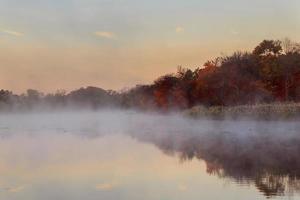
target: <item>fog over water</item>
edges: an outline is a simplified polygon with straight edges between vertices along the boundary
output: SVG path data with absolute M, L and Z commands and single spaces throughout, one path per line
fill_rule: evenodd
M 185 199 L 263 199 L 267 198 L 294 199 L 300 199 L 300 124 L 296 121 L 212 120 L 197 120 L 186 118 L 179 114 L 142 113 L 134 111 L 103 110 L 93 112 L 89 111 L 40 113 L 4 114 L 0 115 L 0 193 L 0 199 L 30 200 L 47 199 L 69 200 L 78 199 Z

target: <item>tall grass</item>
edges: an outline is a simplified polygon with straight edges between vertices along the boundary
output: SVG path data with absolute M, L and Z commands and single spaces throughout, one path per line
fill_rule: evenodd
M 184 112 L 185 115 L 195 118 L 201 118 L 224 119 L 244 119 L 251 118 L 255 119 L 274 120 L 281 120 L 300 119 L 300 103 L 274 103 L 272 104 L 267 104 L 247 105 L 235 106 L 231 107 L 217 106 L 208 107 L 200 106 L 196 106 Z

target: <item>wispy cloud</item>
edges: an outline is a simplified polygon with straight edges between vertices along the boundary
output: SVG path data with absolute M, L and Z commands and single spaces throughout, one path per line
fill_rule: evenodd
M 4 190 L 8 192 L 13 193 L 19 192 L 25 188 L 25 186 L 17 186 L 15 187 L 11 187 L 1 188 Z
M 234 35 L 239 35 L 239 32 L 233 29 L 232 31 L 231 29 L 231 34 Z
M 24 35 L 24 33 L 11 30 L 1 30 L 0 32 L 8 35 L 19 37 Z
M 107 191 L 114 189 L 117 185 L 116 183 L 104 183 L 96 185 L 96 189 L 98 190 Z
M 183 184 L 179 184 L 181 185 L 178 185 L 178 190 L 183 192 L 188 190 L 188 189 L 187 185 Z
M 177 26 L 175 30 L 177 34 L 178 33 L 181 33 L 185 31 L 185 29 L 183 27 L 179 26 Z
M 110 39 L 116 39 L 117 38 L 116 34 L 112 32 L 102 31 L 101 31 L 94 32 L 94 36 L 95 34 L 96 36 L 105 38 Z

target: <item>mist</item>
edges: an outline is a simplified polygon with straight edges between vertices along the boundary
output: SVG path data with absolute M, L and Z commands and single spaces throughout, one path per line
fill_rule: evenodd
M 13 113 L 0 115 L 0 140 L 3 144 L 10 143 L 17 145 L 9 147 L 8 155 L 13 157 L 7 160 L 14 160 L 12 167 L 21 160 L 20 155 L 27 159 L 26 163 L 34 169 L 58 162 L 55 155 L 63 154 L 67 160 L 72 158 L 72 162 L 82 161 L 86 155 L 90 160 L 91 155 L 96 158 L 98 154 L 100 159 L 108 158 L 117 152 L 124 152 L 136 145 L 131 140 L 145 145 L 149 145 L 169 157 L 173 157 L 180 162 L 188 163 L 196 160 L 206 163 L 206 173 L 224 179 L 228 179 L 239 184 L 249 184 L 256 188 L 267 197 L 272 197 L 280 195 L 293 194 L 300 191 L 297 186 L 300 182 L 300 164 L 298 157 L 300 150 L 300 124 L 296 121 L 259 121 L 251 119 L 234 120 L 230 119 L 219 120 L 207 118 L 195 119 L 187 117 L 181 113 L 140 112 L 135 110 L 104 109 L 99 111 L 84 110 L 78 111 L 65 111 Z M 115 145 L 110 146 L 111 138 L 116 138 Z M 92 150 L 87 145 L 91 145 L 102 150 Z M 73 153 L 84 151 L 84 155 L 79 154 L 77 158 Z M 77 143 L 82 149 L 74 150 Z M 88 141 L 82 145 L 81 141 Z M 96 142 L 101 146 L 96 146 Z M 137 149 L 132 151 L 141 151 Z
M 140 134 L 155 133 L 159 135 L 176 133 L 180 132 L 184 134 L 200 134 L 212 132 L 230 132 L 235 133 L 241 136 L 249 134 L 260 134 L 264 132 L 271 133 L 274 135 L 288 136 L 290 134 L 294 134 L 298 133 L 300 129 L 300 125 L 297 120 L 287 121 L 271 121 L 262 120 L 258 121 L 254 119 L 249 118 L 238 120 L 226 119 L 220 120 L 212 118 L 208 118 L 194 119 L 186 116 L 180 112 L 165 113 L 157 112 L 142 112 L 135 110 L 107 109 L 92 111 L 87 109 L 78 111 L 64 110 L 66 111 L 39 112 L 19 113 L 17 112 L 0 114 L 0 129 L 5 132 L 20 133 L 38 133 L 45 130 L 57 133 L 79 133 L 88 136 L 92 134 L 100 135 L 107 134 Z

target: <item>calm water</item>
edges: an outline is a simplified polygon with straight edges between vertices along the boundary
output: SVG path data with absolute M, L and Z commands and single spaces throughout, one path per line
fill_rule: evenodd
M 81 112 L 83 113 L 27 114 L 0 116 L 0 200 L 99 200 L 120 199 L 129 200 L 224 199 L 300 199 L 300 124 L 295 122 L 214 121 L 210 120 L 197 121 L 184 119 L 178 116 L 167 116 L 151 114 L 140 114 L 132 112 L 107 112 L 95 113 Z

